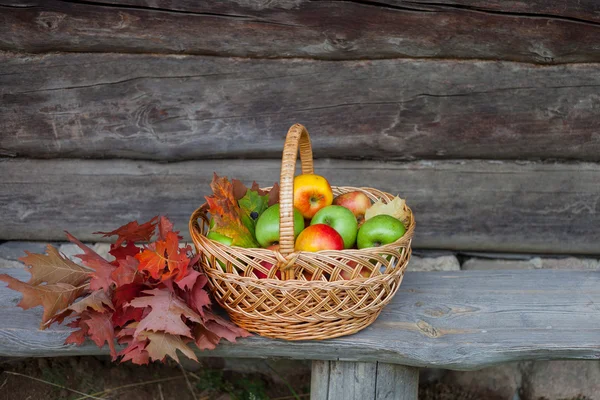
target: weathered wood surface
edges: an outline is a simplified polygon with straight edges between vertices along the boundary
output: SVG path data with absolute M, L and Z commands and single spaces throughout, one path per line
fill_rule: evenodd
M 36 158 L 74 157 L 151 159 L 165 161 L 210 158 L 280 158 L 286 132 L 293 123 L 300 122 L 311 131 L 316 157 L 401 160 L 419 158 L 562 159 L 600 161 L 599 107 L 600 63 L 544 67 L 510 62 L 394 60 L 333 62 L 309 60 L 261 60 L 187 56 L 101 54 L 64 54 L 30 55 L 0 54 L 0 154 Z
M 376 391 L 375 400 L 417 400 L 419 383 L 419 372 L 417 368 L 383 363 L 377 363 L 377 374 Z
M 415 248 L 519 252 L 598 254 L 600 215 L 600 165 L 585 163 L 567 164 L 549 163 L 482 161 L 428 161 L 401 163 L 329 160 L 317 160 L 315 170 L 337 186 L 369 186 L 405 197 L 416 215 L 417 227 L 414 242 Z M 64 229 L 83 240 L 96 241 L 99 237 L 90 233 L 97 231 L 109 231 L 133 219 L 145 220 L 159 213 L 168 215 L 188 239 L 187 225 L 189 217 L 211 192 L 208 186 L 214 172 L 251 183 L 253 179 L 265 187 L 279 180 L 280 160 L 215 160 L 164 164 L 140 161 L 110 160 L 40 160 L 4 159 L 0 164 L 0 214 L 3 218 L 0 227 L 0 240 L 65 240 Z
M 417 400 L 419 375 L 417 368 L 377 362 L 317 361 L 313 361 L 311 379 L 311 400 Z
M 332 1 L 289 0 L 261 2 L 222 1 L 217 2 L 136 0 L 114 1 L 2 0 L 0 18 L 0 49 L 34 52 L 67 51 L 175 53 L 256 57 L 306 57 L 328 59 L 350 59 L 412 57 L 502 59 L 541 63 L 587 62 L 600 60 L 600 48 L 597 44 L 600 33 L 600 4 L 592 0 L 581 1 L 567 0 L 562 1 L 542 0 L 527 2 L 446 0 L 438 2 L 390 0 L 376 2 L 360 0 Z
M 214 351 L 197 353 L 202 356 L 219 356 L 245 358 L 283 357 L 301 359 L 393 363 L 421 367 L 425 366 L 461 370 L 475 369 L 509 361 L 543 359 L 600 359 L 600 275 L 596 272 L 540 270 L 536 271 L 468 271 L 441 273 L 407 272 L 399 291 L 374 324 L 355 335 L 323 341 L 291 342 L 254 337 L 239 340 L 237 344 L 223 343 Z M 16 307 L 20 294 L 6 288 L 2 282 L 0 291 L 0 356 L 54 356 L 96 354 L 106 354 L 108 349 L 98 349 L 92 342 L 80 347 L 62 345 L 71 329 L 60 325 L 44 331 L 38 331 L 41 309 L 22 310 Z M 3 271 L 23 280 L 28 279 L 28 273 L 18 268 L 10 268 Z

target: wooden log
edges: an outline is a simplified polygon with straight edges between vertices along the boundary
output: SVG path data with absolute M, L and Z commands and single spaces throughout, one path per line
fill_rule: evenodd
M 311 399 L 324 400 L 416 400 L 418 395 L 418 384 L 419 376 L 417 368 L 376 362 L 371 363 L 339 361 L 313 361 L 312 365 L 311 390 Z
M 382 162 L 317 160 L 315 170 L 337 186 L 369 186 L 405 197 L 416 215 L 417 228 L 413 243 L 416 248 L 518 252 L 598 254 L 600 216 L 598 186 L 600 179 L 600 165 L 587 163 L 569 164 L 485 161 L 386 163 Z M 109 231 L 134 219 L 146 220 L 158 214 L 167 214 L 179 229 L 188 238 L 187 226 L 189 217 L 211 192 L 208 186 L 214 172 L 249 183 L 255 180 L 264 187 L 279 181 L 280 160 L 218 160 L 162 164 L 150 162 L 117 160 L 45 160 L 5 159 L 0 165 L 0 214 L 3 218 L 0 228 L 0 240 L 65 240 L 64 229 L 83 240 L 96 242 L 100 238 L 91 232 Z
M 364 363 L 375 362 L 461 370 L 477 369 L 505 362 L 542 359 L 600 359 L 600 276 L 597 272 L 544 270 L 528 271 L 514 271 L 407 272 L 397 294 L 371 326 L 354 335 L 322 341 L 293 342 L 267 339 L 256 336 L 241 339 L 236 343 L 223 342 L 213 351 L 197 351 L 197 355 L 239 358 L 269 358 L 276 357 L 313 360 L 354 361 Z M 16 307 L 20 294 L 5 287 L 4 283 L 0 283 L 0 356 L 48 357 L 99 354 L 108 354 L 106 346 L 101 349 L 89 341 L 80 347 L 63 344 L 71 329 L 61 325 L 42 331 L 38 330 L 42 311 L 38 308 L 24 311 Z M 9 268 L 3 271 L 21 280 L 28 280 L 29 274 L 20 268 Z
M 166 161 L 208 158 L 280 158 L 286 132 L 293 123 L 300 122 L 311 131 L 316 157 L 399 160 L 419 158 L 561 159 L 600 160 L 599 117 L 600 63 L 543 67 L 509 62 L 393 60 L 333 62 L 309 60 L 262 60 L 183 56 L 105 54 L 56 54 L 39 56 L 0 54 L 0 92 L 3 96 L 0 111 L 0 154 L 40 158 L 71 157 L 152 159 Z
M 409 1 L 387 0 L 376 2 L 357 0 L 340 2 L 299 0 L 295 1 L 245 2 L 233 1 L 209 2 L 132 0 L 117 3 L 113 1 L 3 0 L 0 16 L 0 49 L 33 52 L 66 51 L 93 52 L 175 53 L 253 57 L 306 57 L 328 59 L 354 59 L 408 57 L 501 59 L 541 63 L 587 62 L 600 60 L 597 38 L 600 33 L 600 5 L 592 0 L 581 1 L 567 0 L 557 3 L 550 0 L 528 2 L 476 1 Z

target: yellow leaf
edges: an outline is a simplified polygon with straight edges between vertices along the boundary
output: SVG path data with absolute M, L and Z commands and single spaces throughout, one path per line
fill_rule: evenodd
M 386 204 L 381 200 L 379 200 L 372 205 L 365 213 L 365 221 L 377 215 L 389 215 L 394 217 L 402 221 L 406 227 L 410 223 L 409 216 L 410 216 L 408 210 L 405 206 L 405 200 L 400 198 L 401 197 L 396 196 L 393 200 Z

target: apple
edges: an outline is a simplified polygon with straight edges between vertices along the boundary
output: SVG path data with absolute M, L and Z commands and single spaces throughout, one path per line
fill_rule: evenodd
M 267 261 L 261 261 L 260 265 L 269 271 L 276 265 Z M 263 279 L 267 278 L 267 275 L 260 271 L 255 269 L 254 272 L 257 278 L 259 279 Z M 279 244 L 275 244 L 268 247 L 267 248 L 267 249 L 275 251 L 279 251 Z M 275 276 L 279 279 L 281 279 L 281 271 L 276 271 Z
M 365 216 L 366 210 L 372 206 L 371 201 L 368 196 L 364 193 L 360 191 L 353 191 L 338 196 L 334 198 L 332 204 L 342 206 L 350 210 L 355 216 L 359 223 L 363 221 Z
M 371 273 L 368 268 L 362 267 L 358 277 L 369 278 L 371 274 Z M 339 275 L 341 279 L 347 280 L 351 279 L 352 273 L 345 270 L 342 270 Z M 355 267 L 359 264 L 355 261 L 352 260 L 348 261 L 347 265 L 352 268 L 357 268 Z
M 377 247 L 394 242 L 404 235 L 406 229 L 403 223 L 399 220 L 389 215 L 385 215 L 381 214 L 373 217 L 365 221 L 359 229 L 357 237 L 357 245 L 358 249 L 373 247 Z
M 304 174 L 294 177 L 293 205 L 301 212 L 303 218 L 310 219 L 321 209 L 332 204 L 333 199 L 333 195 L 331 187 L 329 183 L 324 177 L 313 174 Z
M 323 250 L 342 250 L 344 247 L 344 242 L 342 236 L 334 229 L 328 225 L 324 224 L 316 224 L 310 226 L 302 231 L 296 240 L 295 245 L 295 250 L 300 251 L 315 252 Z
M 351 248 L 355 244 L 358 228 L 357 219 L 351 210 L 342 206 L 336 205 L 330 205 L 319 210 L 314 216 L 311 221 L 311 225 L 320 224 L 325 224 L 330 226 L 336 230 L 342 237 L 344 241 L 344 248 Z
M 231 246 L 233 241 L 233 239 L 225 235 L 215 232 L 209 232 L 206 237 L 209 239 L 216 241 L 223 244 L 227 246 Z M 225 273 L 226 271 L 226 264 L 219 260 L 217 260 L 217 262 Z
M 280 232 L 279 228 L 280 216 L 280 205 L 277 203 L 268 208 L 261 214 L 256 223 L 255 234 L 256 239 L 261 246 L 267 248 L 272 245 L 278 243 L 280 239 Z M 296 209 L 294 209 L 294 238 L 296 238 L 304 228 L 304 219 L 301 213 Z

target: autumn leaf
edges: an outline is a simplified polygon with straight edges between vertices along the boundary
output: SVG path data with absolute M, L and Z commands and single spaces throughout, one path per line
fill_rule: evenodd
M 254 232 L 256 221 L 263 212 L 267 209 L 268 205 L 268 194 L 261 195 L 256 191 L 252 189 L 248 189 L 244 197 L 243 196 L 238 202 L 239 206 L 244 213 L 248 217 L 243 220 L 245 226 L 249 228 L 251 232 Z
M 87 325 L 81 325 L 81 318 L 79 318 L 67 325 L 74 328 L 79 328 L 70 334 L 66 339 L 64 344 L 75 344 L 79 346 L 83 344 L 88 333 L 88 329 Z
M 191 349 L 187 346 L 182 337 L 163 332 L 158 332 L 144 331 L 139 334 L 138 339 L 148 339 L 149 341 L 145 349 L 152 360 L 163 360 L 167 355 L 179 363 L 179 359 L 177 355 L 177 350 L 181 351 L 186 356 L 194 361 L 198 361 L 197 357 Z
M 128 336 L 118 341 L 121 343 L 128 343 L 127 347 L 117 354 L 122 357 L 121 362 L 130 361 L 134 364 L 140 365 L 144 365 L 149 364 L 150 358 L 148 353 L 145 349 L 148 344 L 148 339 L 141 340 Z
M 77 264 L 62 255 L 55 247 L 48 245 L 46 249 L 47 255 L 43 254 L 37 254 L 24 251 L 27 255 L 18 259 L 29 267 L 28 270 L 31 274 L 31 279 L 27 282 L 31 285 L 38 285 L 42 283 L 54 284 L 61 283 L 79 286 L 90 279 L 92 271 Z
M 158 239 L 161 240 L 166 240 L 167 234 L 169 232 L 174 232 L 179 235 L 179 231 L 173 231 L 173 224 L 168 218 L 164 216 L 160 216 L 158 223 L 158 233 L 159 231 Z M 182 236 L 178 236 L 179 241 L 180 240 L 184 239 L 183 238 Z
M 90 289 L 93 290 L 97 290 L 101 289 L 108 291 L 113 282 L 111 274 L 115 267 L 110 263 L 77 239 L 68 232 L 66 232 L 68 240 L 75 244 L 84 251 L 84 254 L 76 255 L 76 257 L 80 258 L 86 266 L 94 270 L 95 271 L 91 274 Z
M 162 331 L 177 335 L 192 337 L 190 329 L 183 320 L 182 318 L 195 322 L 201 323 L 200 316 L 194 311 L 187 306 L 185 302 L 171 292 L 159 289 L 155 289 L 142 292 L 150 296 L 138 297 L 132 300 L 128 305 L 139 308 L 151 307 L 151 311 L 146 317 L 141 320 L 137 328 L 134 336 L 137 337 L 141 331 Z
M 33 307 L 40 306 L 44 308 L 40 329 L 45 329 L 48 322 L 60 311 L 70 306 L 80 295 L 84 293 L 85 287 L 81 285 L 77 287 L 67 283 L 58 283 L 34 286 L 14 278 L 8 275 L 0 275 L 0 280 L 7 282 L 10 289 L 18 291 L 22 293 L 23 297 L 17 305 L 25 310 Z
M 190 261 L 187 257 L 185 249 L 180 249 L 177 234 L 174 232 L 168 232 L 165 240 L 158 240 L 145 248 L 144 251 L 135 256 L 139 260 L 138 271 L 147 271 L 153 279 L 164 281 L 176 275 L 176 280 L 181 278 L 187 274 L 187 267 Z
M 187 295 L 188 296 L 187 303 L 201 315 L 204 316 L 204 308 L 210 306 L 211 302 L 208 293 L 203 288 L 207 280 L 206 276 L 201 276 L 191 290 Z
M 109 310 L 114 311 L 114 307 L 111 300 L 103 290 L 97 290 L 75 302 L 65 309 L 54 316 L 47 324 L 49 326 L 55 322 L 62 323 L 63 320 L 74 312 L 80 314 L 87 310 L 88 308 L 94 311 L 101 313 L 105 312 Z
M 246 337 L 253 336 L 248 332 L 241 328 L 219 316 L 211 312 L 207 312 L 205 318 L 205 325 L 207 329 L 221 337 L 235 344 L 237 337 Z
M 117 286 L 121 286 L 133 283 L 135 279 L 138 272 L 138 268 L 139 262 L 136 258 L 128 255 L 125 259 L 117 259 L 119 266 L 111 272 L 111 278 Z
M 271 206 L 277 203 L 279 203 L 279 199 L 280 187 L 278 183 L 274 183 L 273 187 L 272 188 L 269 192 L 269 197 L 268 206 Z
M 125 259 L 129 256 L 133 257 L 141 251 L 141 248 L 137 246 L 132 242 L 126 242 L 126 245 L 124 246 L 121 245 L 115 246 L 115 244 L 111 244 L 111 248 L 109 252 L 116 260 Z
M 400 198 L 401 197 L 396 196 L 393 200 L 386 204 L 381 200 L 379 200 L 366 210 L 365 217 L 365 221 L 377 215 L 389 215 L 400 220 L 407 226 L 409 222 L 409 212 L 405 208 L 405 200 Z
M 201 276 L 201 273 L 191 268 L 188 271 L 187 275 L 178 281 L 176 281 L 177 286 L 183 290 L 188 289 L 192 289 L 194 286 L 199 276 Z
M 112 313 L 101 313 L 93 311 L 83 311 L 81 319 L 81 324 L 85 324 L 88 327 L 87 334 L 95 343 L 98 347 L 102 348 L 105 342 L 108 344 L 112 358 L 116 360 L 117 354 L 114 343 L 115 338 L 114 329 L 112 323 Z
M 116 229 L 116 230 L 109 232 L 93 232 L 96 234 L 101 234 L 106 237 L 117 235 L 118 237 L 114 245 L 117 247 L 121 245 L 124 241 L 131 242 L 148 242 L 151 238 L 153 236 L 158 218 L 157 215 L 147 222 L 139 225 L 137 221 L 133 221 Z
M 243 222 L 244 213 L 239 206 L 234 196 L 232 185 L 226 177 L 219 178 L 215 173 L 211 185 L 214 195 L 205 197 L 209 206 L 209 211 L 214 221 L 214 225 L 210 230 L 234 239 L 232 245 L 249 248 L 259 247 L 252 232 Z

